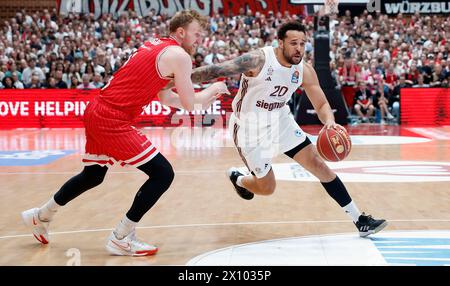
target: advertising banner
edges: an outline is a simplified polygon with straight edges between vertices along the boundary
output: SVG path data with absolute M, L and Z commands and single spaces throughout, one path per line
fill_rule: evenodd
M 122 12 L 131 10 L 136 12 L 137 16 L 147 16 L 153 10 L 156 15 L 165 14 L 172 16 L 177 12 L 184 9 L 193 9 L 206 16 L 212 16 L 222 11 L 225 16 L 238 15 L 240 8 L 246 8 L 265 14 L 272 10 L 275 13 L 288 11 L 292 14 L 302 14 L 304 10 L 304 6 L 294 0 L 279 1 L 277 0 L 198 0 L 194 1 L 188 0 L 97 0 L 57 0 L 57 5 L 60 14 L 65 15 L 69 13 L 92 13 L 95 19 L 99 18 L 104 14 L 112 14 L 115 18 L 121 15 Z
M 24 89 L 20 90 L 0 90 L 0 129 L 25 128 L 72 128 L 83 127 L 83 117 L 84 111 L 89 102 L 95 95 L 99 93 L 99 90 L 41 89 Z M 188 126 L 207 126 L 214 123 L 219 124 L 222 122 L 224 127 L 227 119 L 227 113 L 231 112 L 231 103 L 236 91 L 232 91 L 232 95 L 227 95 L 223 96 L 214 102 L 208 110 L 191 113 L 166 106 L 155 100 L 145 107 L 142 113 L 136 120 L 136 126 L 158 126 L 165 127 L 185 125 Z
M 450 125 L 450 88 L 402 88 L 400 95 L 400 105 L 401 121 L 402 125 L 415 126 L 437 126 Z

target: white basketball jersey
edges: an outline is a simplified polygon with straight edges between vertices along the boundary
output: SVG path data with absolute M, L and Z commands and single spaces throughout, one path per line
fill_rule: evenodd
M 302 83 L 303 75 L 303 60 L 297 65 L 292 65 L 290 68 L 282 66 L 278 61 L 273 47 L 270 46 L 262 48 L 265 55 L 265 62 L 263 67 L 259 74 L 255 77 L 248 77 L 243 74 L 241 78 L 240 87 L 233 101 L 232 106 L 235 117 L 239 118 L 243 115 L 250 113 L 273 112 L 289 112 L 289 108 L 286 104 L 293 94 Z

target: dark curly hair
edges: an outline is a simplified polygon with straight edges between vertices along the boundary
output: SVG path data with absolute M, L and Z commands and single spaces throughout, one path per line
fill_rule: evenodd
M 306 30 L 303 24 L 302 24 L 298 21 L 292 21 L 282 24 L 278 30 L 277 36 L 279 40 L 284 40 L 284 39 L 286 36 L 287 31 L 293 30 L 302 32 L 306 34 Z

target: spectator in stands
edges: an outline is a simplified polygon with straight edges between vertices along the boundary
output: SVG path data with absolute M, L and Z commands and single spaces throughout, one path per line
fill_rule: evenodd
M 228 35 L 228 45 L 230 49 L 234 48 L 239 50 L 240 46 L 239 41 L 237 40 L 234 32 L 230 32 Z
M 222 30 L 221 32 L 217 31 L 215 31 L 213 39 L 214 39 L 213 44 L 214 45 L 216 45 L 219 49 L 219 47 L 223 47 L 227 46 L 227 43 L 224 41 L 226 40 Z
M 120 57 L 119 52 L 120 52 L 119 48 L 115 47 L 114 47 L 110 50 L 108 50 L 108 52 L 110 51 L 109 59 L 109 63 L 111 67 L 114 67 L 116 63 L 116 62 L 120 62 Z
M 18 76 L 18 72 L 15 71 L 11 73 L 12 78 L 14 83 L 15 88 L 18 89 L 24 89 L 24 84 L 20 81 Z
M 365 59 L 364 62 L 358 62 L 358 66 L 359 66 L 361 70 L 360 73 L 360 79 L 367 81 L 371 73 L 371 70 L 369 64 L 369 60 L 367 59 Z
M 48 74 L 50 71 L 48 63 L 44 54 L 40 54 L 38 57 L 38 61 L 37 66 L 42 70 L 44 74 Z
M 406 77 L 406 79 L 410 81 L 412 84 L 416 84 L 418 82 L 418 78 L 420 74 L 420 72 L 418 68 L 417 69 L 417 65 L 414 61 L 411 63 L 411 67 L 407 70 Z
M 105 67 L 101 64 L 99 63 L 101 62 L 105 65 L 107 65 L 107 63 L 104 51 L 100 50 L 98 50 L 97 55 L 94 57 L 93 61 L 94 75 L 96 74 L 94 73 L 103 74 L 105 73 Z
M 336 65 L 334 61 L 331 61 L 330 64 L 331 76 L 333 80 L 333 83 L 335 87 L 335 89 L 340 90 L 341 90 L 341 86 L 339 80 L 339 76 L 337 72 Z
M 43 84 L 41 83 L 39 74 L 37 73 L 33 73 L 31 77 L 31 80 L 29 84 L 25 84 L 25 88 L 30 89 L 39 89 L 43 88 Z
M 68 87 L 67 83 L 63 80 L 63 71 L 61 70 L 56 70 L 54 80 L 55 78 L 55 87 L 59 89 L 67 89 Z
M 377 89 L 378 84 L 381 80 L 382 78 L 382 74 L 377 70 L 377 66 L 374 64 L 372 64 L 370 68 L 370 70 L 368 74 L 368 78 L 363 80 L 366 80 L 368 85 L 372 87 L 373 89 Z
M 90 79 L 93 78 L 93 77 L 95 73 L 95 69 L 94 65 L 92 61 L 89 61 L 85 63 L 83 67 L 83 64 L 81 67 L 82 73 L 83 75 L 88 74 Z M 84 66 L 84 70 L 83 68 Z
M 80 81 L 79 81 L 77 76 L 73 75 L 72 74 L 70 85 L 69 85 L 71 89 L 75 89 L 78 88 L 79 84 Z
M 389 96 L 389 101 L 388 106 L 393 109 L 392 110 L 392 114 L 397 118 L 399 118 L 400 96 L 400 92 L 402 88 L 409 87 L 411 86 L 411 82 L 407 81 L 405 76 L 406 75 L 402 74 L 399 79 L 399 83 L 394 88 L 390 97 Z
M 94 76 L 93 82 L 92 83 L 95 87 L 96 88 L 102 88 L 104 85 L 105 84 L 101 81 L 103 80 L 101 75 L 98 73 L 97 72 Z
M 448 59 L 442 59 L 441 64 L 444 74 L 445 72 L 445 77 L 447 77 L 450 72 L 450 67 L 448 63 L 449 63 L 450 59 L 450 58 L 446 58 Z
M 56 89 L 57 87 L 57 83 L 56 79 L 52 76 L 50 76 L 47 81 L 46 86 L 45 84 L 45 88 L 50 89 Z
M 22 80 L 25 85 L 30 85 L 32 80 L 32 75 L 36 74 L 38 77 L 39 82 L 44 82 L 46 78 L 44 73 L 43 73 L 42 69 L 36 66 L 36 58 L 32 57 L 28 62 L 28 67 L 23 70 L 22 76 Z
M 394 68 L 393 64 L 389 64 L 389 68 L 385 71 L 384 76 L 385 84 L 392 90 L 398 79 L 397 75 L 394 72 Z
M 12 72 L 13 73 L 15 72 L 20 79 L 21 77 L 21 73 L 22 72 L 18 71 L 16 63 L 12 60 L 10 59 L 8 62 L 7 66 L 9 66 L 8 71 L 4 74 L 7 75 L 12 76 Z
M 249 8 L 247 11 L 247 15 L 244 19 L 244 24 L 248 26 L 252 26 L 253 22 L 254 18 L 255 19 L 251 10 Z
M 262 43 L 262 41 L 258 34 L 258 31 L 254 30 L 250 32 L 251 37 L 247 40 L 247 42 L 252 48 L 256 48 L 261 47 Z
M 63 80 L 69 88 L 71 86 L 72 78 L 73 76 L 77 78 L 77 82 L 79 82 L 81 81 L 81 77 L 80 73 L 76 71 L 77 64 L 73 64 L 73 63 L 69 65 L 68 72 L 63 73 L 63 77 L 62 78 Z
M 345 86 L 354 86 L 357 79 L 358 79 L 360 70 L 359 70 L 358 66 L 354 63 L 350 57 L 350 54 L 348 54 L 345 59 L 344 61 L 344 65 L 339 71 L 340 82 Z
M 450 86 L 450 74 L 447 74 L 446 78 L 443 79 L 441 86 L 443 88 L 449 88 Z
M 398 78 L 401 75 L 406 73 L 407 68 L 402 61 L 398 59 L 394 59 L 394 72 L 397 76 Z
M 96 88 L 94 84 L 90 81 L 90 77 L 89 74 L 84 74 L 82 77 L 82 83 L 77 86 L 77 89 L 81 89 L 85 90 L 90 89 L 94 89 Z
M 386 44 L 385 42 L 380 40 L 378 43 L 379 48 L 373 52 L 373 56 L 376 58 L 379 56 L 377 55 L 381 55 L 384 61 L 390 62 L 391 58 L 390 52 L 387 50 L 386 49 Z
M 192 57 L 194 57 L 193 68 L 196 68 L 201 66 L 204 65 L 204 57 L 201 53 L 197 53 Z
M 414 88 L 427 88 L 431 86 L 429 84 L 425 84 L 424 82 L 424 78 L 423 74 L 419 74 L 418 79 L 418 83 L 412 86 Z
M 385 125 L 385 118 L 389 120 L 395 119 L 394 118 L 394 117 L 390 112 L 388 108 L 389 97 L 385 95 L 385 90 L 383 82 L 381 82 L 378 86 L 378 88 L 372 92 L 373 94 L 373 103 L 374 107 L 380 111 L 381 115 L 381 119 L 380 123 Z
M 14 83 L 12 77 L 8 76 L 5 76 L 2 81 L 3 88 L 6 89 L 15 89 Z
M 366 82 L 362 81 L 360 81 L 358 85 L 358 89 L 355 94 L 355 98 L 354 100 L 355 104 L 354 106 L 354 110 L 361 120 L 363 122 L 368 122 L 370 117 L 372 116 L 375 110 L 373 103 L 372 95 L 370 91 L 367 87 Z
M 209 65 L 213 64 L 213 58 L 216 57 L 220 60 L 218 61 L 222 61 L 225 59 L 224 55 L 219 53 L 218 51 L 218 47 L 217 46 L 213 46 L 211 49 L 211 53 L 205 56 L 204 61 L 207 65 Z
M 430 86 L 433 87 L 440 87 L 443 81 L 446 77 L 446 73 L 443 70 L 441 65 L 439 64 L 435 64 L 433 73 L 432 73 L 431 77 L 431 81 Z

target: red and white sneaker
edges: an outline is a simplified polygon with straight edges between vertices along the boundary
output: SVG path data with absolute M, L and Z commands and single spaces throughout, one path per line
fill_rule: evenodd
M 120 240 L 116 238 L 116 237 L 113 231 L 108 239 L 106 246 L 106 250 L 110 253 L 114 255 L 129 256 L 147 256 L 155 254 L 159 250 L 156 246 L 148 244 L 137 239 L 136 237 L 135 230 L 127 236 Z
M 39 209 L 40 208 L 34 208 L 22 212 L 21 214 L 23 221 L 27 226 L 31 228 L 33 236 L 41 243 L 44 244 L 48 244 L 49 242 L 49 237 L 48 232 L 49 222 L 44 222 L 40 220 L 38 215 Z

